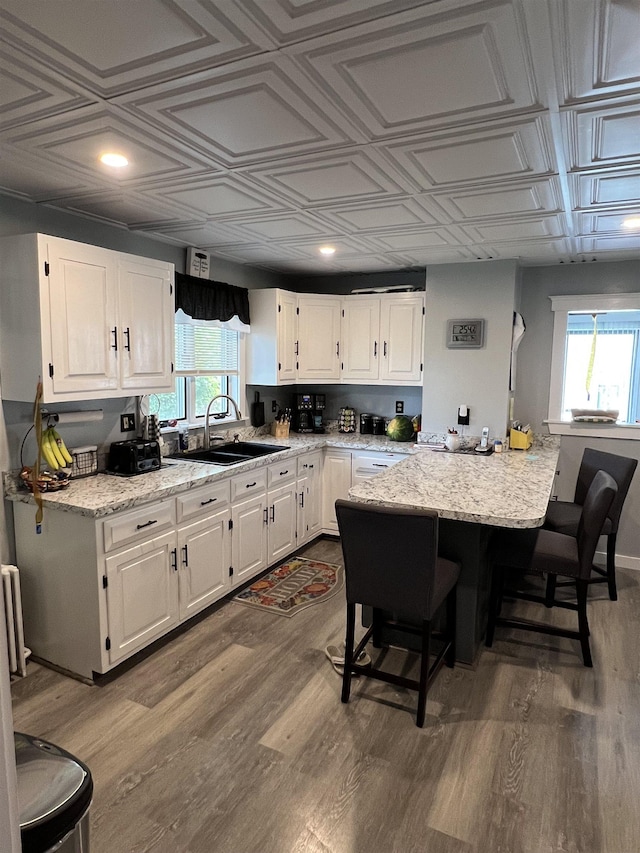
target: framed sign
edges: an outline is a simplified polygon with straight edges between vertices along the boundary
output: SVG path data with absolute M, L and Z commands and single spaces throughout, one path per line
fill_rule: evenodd
M 447 321 L 447 335 L 446 344 L 448 348 L 481 348 L 484 344 L 484 337 L 485 319 L 461 319 Z

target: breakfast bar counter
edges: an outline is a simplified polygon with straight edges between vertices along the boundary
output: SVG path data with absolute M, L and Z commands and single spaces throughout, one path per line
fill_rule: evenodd
M 533 528 L 543 523 L 557 468 L 559 444 L 556 438 L 543 439 L 526 451 L 512 450 L 486 457 L 479 454 L 454 453 L 420 449 L 406 460 L 376 477 L 353 486 L 349 493 L 350 499 L 379 505 L 435 510 L 439 517 L 439 549 L 442 556 L 459 561 L 462 567 L 457 589 L 456 658 L 463 663 L 474 664 L 485 633 L 490 579 L 487 554 L 492 527 Z M 390 634 L 385 638 L 394 643 L 399 638 Z M 390 571 L 394 567 L 391 554 Z

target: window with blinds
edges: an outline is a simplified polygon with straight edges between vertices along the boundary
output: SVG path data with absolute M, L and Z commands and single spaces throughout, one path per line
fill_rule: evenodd
M 218 374 L 239 375 L 239 332 L 217 327 L 176 323 L 175 328 L 175 367 L 177 375 L 194 375 L 198 376 Z
M 562 407 L 562 420 L 571 420 L 571 409 L 619 410 L 618 421 L 622 423 L 634 423 L 640 419 L 640 310 L 623 310 L 617 311 L 567 312 L 566 344 Z

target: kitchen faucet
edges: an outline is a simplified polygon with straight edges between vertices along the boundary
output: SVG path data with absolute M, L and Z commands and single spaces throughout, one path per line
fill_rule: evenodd
M 206 410 L 204 432 L 204 446 L 207 450 L 211 445 L 210 427 L 209 426 L 210 410 L 213 403 L 219 399 L 224 398 L 230 401 L 234 408 L 237 421 L 242 420 L 242 416 L 238 406 L 234 399 L 230 396 L 225 394 L 218 394 L 210 400 Z

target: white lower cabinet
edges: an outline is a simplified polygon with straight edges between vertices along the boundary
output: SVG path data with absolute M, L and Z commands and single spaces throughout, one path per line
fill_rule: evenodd
M 268 519 L 266 493 L 262 492 L 232 505 L 231 518 L 233 527 L 232 546 L 232 563 L 233 569 L 232 584 L 233 588 L 244 583 L 267 567 L 267 529 Z
M 351 451 L 330 448 L 325 451 L 322 478 L 322 529 L 329 533 L 338 533 L 338 527 L 335 510 L 335 500 L 340 499 L 346 499 L 351 485 Z
M 175 531 L 171 531 L 120 552 L 105 559 L 106 594 L 108 634 L 105 642 L 110 664 L 115 664 L 162 636 L 179 623 L 179 609 L 178 578 Z
M 178 532 L 179 602 L 179 615 L 180 621 L 190 617 L 226 594 L 231 588 L 230 568 L 231 564 L 231 539 L 229 527 L 230 511 L 227 506 L 211 513 L 204 518 L 182 526 Z
M 322 451 L 317 451 L 298 458 L 297 463 L 297 544 L 302 545 L 314 538 L 322 532 Z

